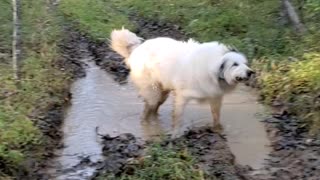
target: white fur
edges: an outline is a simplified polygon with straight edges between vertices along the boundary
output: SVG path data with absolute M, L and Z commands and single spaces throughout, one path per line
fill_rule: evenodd
M 142 38 L 140 38 L 133 33 L 126 29 L 122 28 L 122 30 L 118 31 L 116 30 L 112 31 L 111 36 L 112 41 L 111 42 L 111 46 L 113 50 L 114 50 L 122 56 L 126 58 L 128 58 L 130 55 L 133 49 L 137 47 L 137 46 L 141 44 Z
M 176 97 L 176 106 L 182 106 L 182 110 L 176 110 L 176 116 L 181 116 L 184 105 L 191 100 L 196 100 L 200 102 L 208 102 L 213 106 L 218 103 L 219 104 L 224 94 L 234 89 L 238 81 L 236 79 L 237 77 L 242 79 L 247 78 L 250 68 L 246 65 L 247 61 L 245 56 L 237 52 L 233 52 L 229 47 L 221 43 L 217 42 L 200 43 L 191 39 L 187 42 L 179 41 L 169 38 L 161 37 L 148 40 L 141 44 L 141 39 L 127 30 L 123 29 L 113 31 L 111 36 L 112 48 L 126 58 L 126 64 L 131 68 L 130 76 L 134 84 L 138 87 L 140 94 L 149 106 L 155 104 L 159 101 L 161 92 L 174 90 Z M 236 62 L 239 66 L 234 66 Z M 217 109 L 220 111 L 220 107 Z

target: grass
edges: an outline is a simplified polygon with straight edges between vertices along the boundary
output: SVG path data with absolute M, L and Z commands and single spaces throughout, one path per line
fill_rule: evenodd
M 251 58 L 267 54 L 281 54 L 290 51 L 283 46 L 287 41 L 284 37 L 291 33 L 288 28 L 282 28 L 276 23 L 274 18 L 277 14 L 278 6 L 277 0 L 264 1 L 250 0 L 226 0 L 222 1 L 202 0 L 198 1 L 186 0 L 173 1 L 167 0 L 150 0 L 146 1 L 142 0 L 126 0 L 118 2 L 119 6 L 129 8 L 139 13 L 141 16 L 149 18 L 157 17 L 161 20 L 168 21 L 179 24 L 183 27 L 184 31 L 188 33 L 190 37 L 193 37 L 201 41 L 207 41 L 218 40 L 227 43 L 233 44 L 246 53 Z M 271 46 L 276 46 L 278 47 L 268 48 Z M 253 13 L 257 16 L 252 16 Z
M 181 180 L 204 180 L 204 173 L 199 168 L 195 166 L 196 161 L 185 148 L 180 150 L 162 146 L 158 143 L 152 143 L 148 148 L 143 158 L 135 164 L 131 168 L 130 172 L 125 172 L 117 176 L 113 174 L 107 174 L 97 179 L 105 179 L 112 180 L 110 179 L 119 180 L 156 180 L 160 179 Z M 133 172 L 131 171 L 133 167 Z
M 309 125 L 311 134 L 315 134 L 319 133 L 320 127 L 320 57 L 320 53 L 308 53 L 296 62 L 289 63 L 285 62 L 273 64 L 272 70 L 264 71 L 261 76 L 260 83 L 262 86 L 261 90 L 261 94 L 267 104 L 272 104 L 273 101 L 276 100 L 281 102 L 288 106 L 290 113 L 300 117 L 300 119 L 304 120 L 304 124 Z
M 126 15 L 120 12 L 112 4 L 114 3 L 104 0 L 80 0 L 82 1 L 74 0 L 62 0 L 60 3 L 59 8 L 64 15 L 70 20 L 77 24 L 77 27 L 84 32 L 86 32 L 95 40 L 108 38 L 110 33 L 112 29 L 116 28 L 120 28 L 124 26 L 128 28 L 132 28 L 134 27 L 129 21 Z
M 11 52 L 9 50 L 11 47 L 11 43 L 10 39 L 11 35 L 11 28 L 12 24 L 11 17 L 11 1 L 9 0 L 2 0 L 0 3 L 0 7 L 2 7 L 0 13 L 0 23 L 1 21 L 0 28 L 0 32 L 1 30 L 0 37 L 0 56 L 0 60 L 4 60 L 4 58 L 5 57 L 1 57 L 1 55 L 4 56 L 6 53 L 6 55 Z
M 22 12 L 21 19 L 22 44 L 23 52 L 21 63 L 21 76 L 20 87 L 16 86 L 12 76 L 11 66 L 9 62 L 11 61 L 10 56 L 0 63 L 0 135 L 0 179 L 9 176 L 15 177 L 17 173 L 31 167 L 22 166 L 23 162 L 29 158 L 41 158 L 41 151 L 47 142 L 45 136 L 35 124 L 40 113 L 45 113 L 52 104 L 63 104 L 63 93 L 69 78 L 68 74 L 60 71 L 55 65 L 58 60 L 58 50 L 57 43 L 60 38 L 60 28 L 55 17 L 47 9 L 48 5 L 46 1 L 30 0 L 28 1 L 22 1 L 21 8 Z M 10 1 L 1 1 L 1 7 L 6 11 L 1 11 L 1 32 L 5 32 L 0 35 L 1 40 L 0 43 L 1 51 L 10 52 L 11 35 L 11 6 Z
M 306 15 L 305 19 L 308 27 L 314 26 L 313 28 L 309 28 L 312 35 L 307 38 L 302 39 L 296 36 L 292 30 L 291 26 L 281 24 L 279 18 L 279 12 L 280 2 L 276 0 L 265 1 L 249 0 L 226 0 L 222 1 L 204 0 L 197 1 L 187 0 L 172 1 L 170 0 L 150 0 L 146 1 L 142 0 L 113 0 L 122 8 L 128 8 L 139 13 L 142 17 L 152 18 L 156 17 L 160 20 L 169 21 L 175 23 L 180 24 L 189 35 L 201 41 L 207 41 L 218 40 L 227 43 L 231 43 L 238 47 L 241 51 L 245 52 L 250 59 L 255 58 L 259 58 L 263 56 L 271 56 L 275 57 L 290 55 L 299 55 L 305 48 L 294 48 L 297 47 L 303 47 L 311 45 L 316 48 L 315 43 L 319 45 L 318 42 L 312 41 L 315 34 L 319 34 L 315 27 L 319 28 L 316 22 L 315 15 L 310 16 Z M 308 11 L 306 4 L 306 11 Z

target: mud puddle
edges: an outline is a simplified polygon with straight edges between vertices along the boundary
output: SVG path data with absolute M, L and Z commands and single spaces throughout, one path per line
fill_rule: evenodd
M 55 160 L 56 172 L 50 172 L 57 175 L 55 179 L 85 179 L 90 177 L 94 173 L 96 166 L 102 158 L 102 148 L 99 141 L 100 139 L 96 131 L 100 134 L 108 134 L 111 136 L 116 136 L 125 133 L 130 133 L 143 140 L 149 139 L 162 133 L 170 133 L 172 102 L 172 97 L 161 107 L 159 119 L 153 121 L 149 124 L 141 124 L 140 117 L 143 107 L 142 100 L 137 97 L 136 91 L 130 82 L 125 85 L 119 85 L 106 73 L 93 63 L 91 55 L 87 55 L 80 60 L 87 65 L 86 70 L 86 77 L 80 79 L 74 83 L 71 90 L 72 96 L 72 105 L 67 111 L 63 127 L 64 137 L 63 142 L 65 147 L 61 151 Z M 258 113 L 262 112 L 262 107 L 256 102 L 255 95 L 250 89 L 244 86 L 240 86 L 233 94 L 226 96 L 222 110 L 222 120 L 228 140 L 227 142 L 236 157 L 236 161 L 243 165 L 249 165 L 254 168 L 260 168 L 269 151 L 267 137 L 263 126 L 259 121 Z M 181 132 L 185 130 L 213 124 L 209 108 L 192 103 L 187 106 L 182 125 Z M 83 159 L 86 159 L 87 165 L 82 167 Z M 87 51 L 84 47 L 82 51 Z
M 80 35 L 81 40 L 77 47 L 81 53 L 77 56 L 79 63 L 85 66 L 85 72 L 86 76 L 78 80 L 72 85 L 71 92 L 72 96 L 71 105 L 66 111 L 63 127 L 64 136 L 63 141 L 64 147 L 56 152 L 57 156 L 52 163 L 52 168 L 49 168 L 48 173 L 52 175 L 52 179 L 90 179 L 94 172 L 105 163 L 102 145 L 101 138 L 98 134 L 107 134 L 112 137 L 127 133 L 133 134 L 138 141 L 142 141 L 155 138 L 164 133 L 170 133 L 172 105 L 172 99 L 170 96 L 164 105 L 162 105 L 159 112 L 159 118 L 154 120 L 149 123 L 141 123 L 140 118 L 143 108 L 143 104 L 131 82 L 121 85 L 122 82 L 126 82 L 127 76 L 129 72 L 125 67 L 120 57 L 113 52 L 109 50 L 106 44 L 89 43 L 88 40 Z M 270 151 L 268 139 L 263 125 L 260 121 L 262 119 L 260 115 L 263 111 L 263 107 L 257 103 L 256 94 L 251 88 L 241 85 L 236 91 L 225 97 L 222 109 L 222 121 L 227 139 L 227 146 L 223 139 L 214 134 L 210 135 L 205 132 L 200 132 L 200 134 L 206 134 L 203 143 L 206 144 L 210 137 L 216 137 L 217 141 L 221 140 L 224 148 L 217 150 L 218 145 L 211 148 L 215 152 L 226 151 L 230 154 L 222 157 L 232 156 L 228 147 L 228 145 L 236 158 L 236 162 L 242 165 L 248 165 L 256 169 L 262 168 L 265 159 Z M 199 127 L 212 125 L 212 120 L 209 107 L 205 105 L 199 105 L 195 103 L 191 103 L 186 108 L 180 133 L 187 130 Z M 181 39 L 185 38 L 177 28 L 171 28 L 170 24 L 163 25 L 155 23 L 151 24 L 139 19 L 140 33 L 146 38 L 155 36 L 168 35 L 172 35 Z M 188 139 L 198 139 L 193 137 Z M 197 140 L 189 140 L 192 142 Z

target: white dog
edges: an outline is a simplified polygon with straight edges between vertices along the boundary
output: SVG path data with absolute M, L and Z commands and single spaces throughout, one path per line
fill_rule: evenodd
M 214 129 L 219 131 L 223 128 L 220 123 L 220 111 L 223 95 L 233 90 L 236 86 L 238 82 L 248 79 L 253 72 L 248 66 L 246 57 L 232 48 L 218 42 L 199 43 L 191 39 L 187 42 L 178 41 L 170 38 L 163 37 L 147 40 L 142 43 L 142 39 L 126 29 L 114 30 L 111 34 L 111 45 L 112 49 L 125 58 L 126 65 L 131 69 L 130 78 L 137 87 L 139 91 L 139 95 L 143 97 L 145 104 L 143 118 L 145 121 L 152 115 L 156 115 L 160 105 L 164 103 L 167 98 L 170 91 L 173 91 L 175 95 L 172 126 L 173 132 L 172 136 L 175 137 L 178 132 L 177 126 L 180 126 L 180 120 L 185 106 L 189 101 L 194 100 L 210 104 L 214 122 Z

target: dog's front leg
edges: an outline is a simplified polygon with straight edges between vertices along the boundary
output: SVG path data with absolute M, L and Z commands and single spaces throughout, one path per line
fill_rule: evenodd
M 214 132 L 220 132 L 224 129 L 223 128 L 220 122 L 220 114 L 222 102 L 222 97 L 217 97 L 212 100 L 210 104 L 212 116 L 213 118 L 213 128 Z
M 188 100 L 185 98 L 181 96 L 176 95 L 175 97 L 173 110 L 172 119 L 173 117 L 172 126 L 172 138 L 176 138 L 179 133 L 179 132 L 181 125 L 180 126 L 181 119 L 185 106 L 186 105 Z

